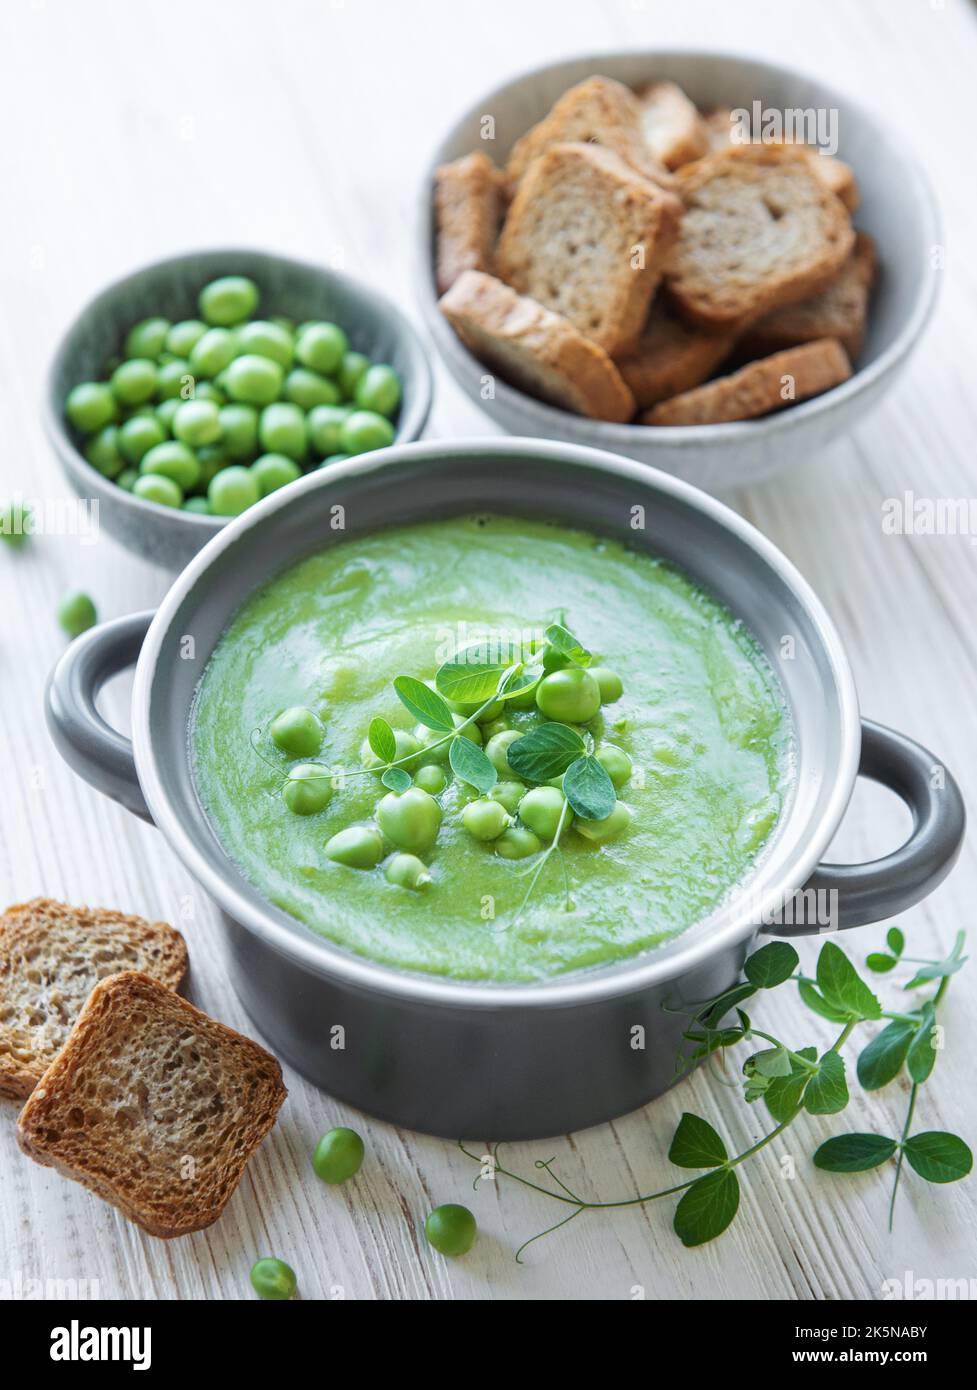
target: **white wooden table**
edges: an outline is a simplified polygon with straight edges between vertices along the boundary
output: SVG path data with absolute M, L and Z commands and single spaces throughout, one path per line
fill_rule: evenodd
M 942 201 L 948 248 L 947 280 L 935 324 L 894 393 L 859 431 L 802 469 L 729 500 L 785 549 L 826 601 L 848 645 L 865 713 L 923 739 L 955 769 L 971 799 L 976 788 L 977 560 L 970 537 L 887 537 L 880 526 L 884 499 L 904 493 L 949 498 L 973 493 L 977 420 L 972 379 L 977 340 L 972 109 L 977 30 L 966 0 L 782 0 L 721 6 L 713 0 L 532 0 L 318 0 L 128 3 L 8 0 L 0 15 L 0 495 L 18 489 L 41 502 L 66 490 L 39 428 L 37 405 L 45 363 L 70 315 L 109 278 L 151 258 L 204 244 L 255 244 L 341 264 L 413 308 L 407 233 L 419 171 L 449 117 L 509 73 L 561 55 L 627 46 L 710 45 L 776 58 L 820 73 L 885 113 L 923 153 Z M 744 1214 L 720 1242 L 686 1253 L 672 1235 L 667 1207 L 586 1215 L 515 1265 L 515 1245 L 562 1213 L 509 1183 L 469 1192 L 473 1169 L 450 1143 L 396 1130 L 342 1107 L 290 1073 L 287 1107 L 217 1226 L 180 1242 L 153 1241 L 82 1189 L 21 1157 L 14 1140 L 15 1105 L 0 1102 L 0 1280 L 94 1280 L 102 1297 L 249 1297 L 248 1270 L 256 1256 L 274 1252 L 297 1267 L 303 1296 L 364 1298 L 629 1299 L 639 1286 L 649 1298 L 875 1299 L 887 1277 L 974 1277 L 976 1181 L 934 1190 L 910 1176 L 901 1194 L 894 1236 L 884 1229 L 888 1182 L 875 1173 L 842 1180 L 816 1173 L 806 1157 L 839 1121 L 806 1119 L 745 1172 Z M 63 646 L 52 611 L 68 585 L 89 589 L 105 618 L 158 603 L 167 578 L 105 539 L 86 549 L 74 538 L 43 537 L 17 555 L 0 546 L 0 756 L 0 903 L 44 894 L 166 917 L 187 934 L 193 965 L 190 997 L 231 1026 L 248 1026 L 222 974 L 213 911 L 156 832 L 87 788 L 56 757 L 40 716 L 44 679 Z M 701 1075 L 640 1113 L 565 1141 L 509 1149 L 522 1170 L 555 1153 L 571 1185 L 607 1198 L 669 1182 L 666 1146 L 682 1109 L 698 1110 L 741 1147 L 761 1132 L 765 1117 Z M 970 1017 L 977 972 L 959 977 L 949 994 L 947 1047 L 919 1106 L 919 1125 L 977 1135 Z M 977 865 L 972 840 L 948 883 L 903 921 L 918 956 L 941 950 L 972 917 Z M 893 845 L 906 829 L 907 816 L 886 793 L 858 788 L 834 856 L 866 858 Z M 326 1189 L 311 1173 L 308 1154 L 319 1133 L 348 1122 L 365 1134 L 369 1156 L 359 1179 L 342 1189 Z M 472 1202 L 483 1235 L 470 1257 L 450 1264 L 426 1249 L 419 1225 L 440 1201 Z M 485 420 L 442 375 L 430 431 L 442 435 L 486 432 Z M 907 1097 L 899 1085 L 868 1102 L 858 1093 L 843 1127 L 897 1129 Z M 825 1034 L 783 990 L 763 1016 L 799 1044 Z M 845 941 L 860 956 L 881 941 L 882 927 Z M 797 1156 L 797 1180 L 781 1181 L 779 1160 L 788 1149 Z M 108 698 L 113 717 L 126 721 L 123 683 Z

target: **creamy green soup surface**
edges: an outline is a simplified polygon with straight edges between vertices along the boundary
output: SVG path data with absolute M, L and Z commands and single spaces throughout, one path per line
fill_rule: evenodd
M 631 957 L 675 936 L 708 913 L 747 873 L 775 826 L 790 784 L 791 734 L 781 692 L 754 640 L 723 606 L 664 562 L 619 544 L 557 525 L 499 516 L 479 516 L 400 527 L 337 543 L 286 570 L 251 596 L 235 615 L 206 666 L 193 709 L 191 737 L 197 794 L 228 855 L 267 899 L 334 943 L 385 965 L 469 980 L 506 982 L 538 980 Z M 480 793 L 448 775 L 437 842 L 424 856 L 432 880 L 420 893 L 386 881 L 383 864 L 365 871 L 334 862 L 324 852 L 330 837 L 347 826 L 369 822 L 386 790 L 375 773 L 363 773 L 359 750 L 374 715 L 405 731 L 417 724 L 395 695 L 392 680 L 403 673 L 428 681 L 451 652 L 486 637 L 536 632 L 559 620 L 624 681 L 621 699 L 603 706 L 587 732 L 628 752 L 635 770 L 618 795 L 632 813 L 627 832 L 607 844 L 592 844 L 571 827 L 562 834 L 562 853 L 550 856 L 528 903 L 521 909 L 534 860 L 508 861 L 464 830 L 461 811 Z M 317 762 L 356 774 L 339 779 L 327 806 L 315 815 L 293 815 L 282 798 L 283 779 L 295 762 L 266 735 L 272 719 L 288 705 L 316 710 L 326 731 Z M 515 729 L 539 722 L 538 712 L 513 710 L 506 715 Z

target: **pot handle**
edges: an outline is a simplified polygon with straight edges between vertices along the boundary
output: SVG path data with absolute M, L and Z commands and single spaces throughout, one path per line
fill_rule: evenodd
M 801 901 L 801 924 L 764 926 L 763 930 L 778 937 L 823 933 L 877 922 L 903 912 L 929 894 L 949 873 L 961 849 L 966 823 L 964 803 L 956 781 L 935 756 L 918 743 L 889 728 L 863 719 L 859 774 L 884 785 L 901 797 L 912 813 L 913 828 L 907 841 L 892 853 L 868 863 L 848 865 L 821 863 L 793 902 Z M 814 889 L 818 906 L 812 924 L 807 908 L 812 899 L 800 897 Z M 831 905 L 825 914 L 819 905 L 826 902 Z
M 108 679 L 136 662 L 154 613 L 150 611 L 122 617 L 96 626 L 72 641 L 49 677 L 45 694 L 45 716 L 54 745 L 69 766 L 93 787 L 111 797 L 140 818 L 153 823 L 136 774 L 131 739 L 111 727 L 96 709 L 96 698 Z

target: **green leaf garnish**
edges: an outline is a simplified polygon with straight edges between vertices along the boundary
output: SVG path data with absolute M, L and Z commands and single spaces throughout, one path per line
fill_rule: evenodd
M 668 1155 L 670 1161 L 677 1166 L 687 1168 L 712 1168 L 727 1162 L 728 1154 L 722 1139 L 708 1122 L 696 1115 L 686 1112 L 682 1116 L 672 1141 Z
M 603 765 L 594 757 L 587 755 L 579 758 L 568 766 L 563 779 L 563 791 L 574 813 L 585 820 L 602 820 L 611 814 L 616 803 L 616 793 L 612 780 Z M 511 765 L 511 747 L 509 760 Z
M 412 784 L 412 778 L 403 768 L 391 767 L 385 770 L 380 779 L 383 785 L 392 791 L 401 794 L 410 788 Z
M 465 704 L 480 704 L 492 698 L 496 693 L 502 677 L 510 668 L 519 664 L 522 658 L 522 650 L 512 643 L 487 641 L 464 648 L 439 667 L 435 677 L 436 689 L 446 698 Z
M 451 711 L 441 696 L 420 681 L 410 676 L 398 676 L 393 682 L 395 691 L 403 704 L 418 721 L 436 732 L 452 732 L 455 728 Z
M 786 1122 L 796 1113 L 811 1072 L 800 1065 L 796 1060 L 792 1060 L 791 1076 L 774 1079 L 764 1093 L 764 1101 L 771 1115 L 778 1124 Z M 798 1050 L 797 1056 L 811 1062 L 817 1060 L 817 1049 L 812 1046 Z
M 904 987 L 908 991 L 933 980 L 951 976 L 961 968 L 968 958 L 961 954 L 965 938 L 962 932 L 957 934 L 953 948 L 948 957 L 941 961 L 926 963 Z
M 799 996 L 804 1004 L 813 1012 L 831 1022 L 842 1023 L 847 1021 L 848 1015 L 844 1012 L 830 1006 L 814 986 L 808 980 L 798 980 L 798 986 Z
M 744 965 L 744 972 L 748 980 L 757 987 L 767 989 L 776 987 L 791 977 L 799 964 L 799 958 L 795 949 L 787 943 L 778 941 L 767 944 L 749 956 Z
M 916 1134 L 904 1142 L 905 1159 L 919 1176 L 932 1183 L 947 1183 L 959 1180 L 968 1175 L 971 1170 L 973 1160 L 970 1148 L 960 1137 L 948 1132 L 930 1131 Z
M 933 1044 L 933 1031 L 935 1024 L 935 1010 L 932 1002 L 928 1001 L 922 1008 L 920 1025 L 910 1044 L 907 1056 L 907 1067 L 912 1080 L 917 1084 L 922 1084 L 929 1078 L 936 1061 L 936 1051 Z
M 863 1088 L 870 1091 L 879 1089 L 889 1083 L 900 1071 L 904 1063 L 911 1043 L 916 1034 L 916 1025 L 897 1020 L 888 1024 L 860 1053 L 857 1064 L 857 1077 Z
M 540 725 L 521 738 L 513 741 L 508 747 L 507 756 L 510 767 L 524 781 L 542 783 L 562 775 L 585 750 L 585 743 L 577 731 L 564 724 L 553 722 Z
M 739 1184 L 735 1173 L 723 1166 L 697 1180 L 689 1187 L 676 1208 L 673 1223 L 676 1233 L 687 1248 L 698 1246 L 715 1238 L 727 1228 L 735 1217 L 739 1203 Z
M 368 742 L 373 753 L 384 763 L 389 763 L 394 761 L 396 757 L 396 741 L 393 729 L 386 719 L 376 717 L 371 721 L 368 731 Z
M 816 975 L 818 986 L 825 1002 L 848 1018 L 860 1020 L 878 1019 L 881 1015 L 881 1005 L 876 997 L 860 977 L 851 962 L 841 949 L 833 941 L 826 941 L 822 947 L 818 958 Z
M 886 939 L 889 949 L 894 956 L 898 957 L 902 954 L 905 944 L 905 938 L 903 932 L 897 927 L 891 927 L 887 933 Z
M 553 624 L 546 628 L 544 635 L 550 647 L 557 651 L 571 663 L 583 667 L 590 665 L 593 659 L 591 654 L 568 629 L 561 624 Z
M 770 1079 L 790 1077 L 792 1071 L 791 1060 L 786 1049 L 781 1044 L 776 1047 L 764 1050 L 755 1054 L 744 1063 L 744 1072 L 748 1077 L 757 1074 Z
M 818 1148 L 813 1157 L 814 1166 L 826 1171 L 844 1173 L 865 1171 L 879 1166 L 894 1155 L 898 1146 L 896 1140 L 869 1133 L 850 1133 L 837 1136 L 826 1141 Z
M 455 774 L 463 781 L 471 785 L 484 794 L 489 792 L 495 786 L 498 776 L 496 770 L 480 747 L 463 735 L 453 738 L 449 747 L 449 763 Z
M 849 1101 L 844 1061 L 836 1051 L 829 1050 L 821 1057 L 817 1071 L 811 1078 L 804 1093 L 804 1107 L 810 1114 L 835 1114 L 844 1109 Z
M 896 957 L 887 953 L 871 953 L 866 958 L 866 967 L 876 973 L 886 973 L 897 967 L 898 961 Z

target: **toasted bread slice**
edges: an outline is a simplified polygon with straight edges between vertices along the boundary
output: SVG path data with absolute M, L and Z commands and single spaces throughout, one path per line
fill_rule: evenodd
M 615 360 L 618 370 L 634 396 L 639 408 L 644 408 L 688 390 L 706 380 L 732 351 L 736 340 L 734 333 L 707 333 L 686 323 L 671 312 L 660 299 L 654 303 L 643 333 L 633 353 Z
M 638 175 L 611 151 L 588 144 L 551 145 L 529 168 L 508 211 L 496 253 L 497 273 L 515 288 L 574 323 L 578 330 L 613 356 L 631 350 L 640 335 L 667 256 L 674 243 L 683 208 L 677 198 Z
M 637 172 L 666 188 L 671 188 L 672 179 L 668 170 L 654 155 L 645 138 L 640 107 L 634 93 L 622 84 L 606 77 L 594 76 L 571 88 L 560 97 L 547 116 L 515 143 L 505 169 L 506 183 L 511 196 L 532 162 L 554 144 L 572 142 L 594 143 L 612 151 Z
M 573 324 L 529 298 L 522 297 L 498 279 L 471 270 L 463 273 L 440 302 L 440 309 L 474 354 L 514 385 L 532 395 L 557 406 L 594 419 L 623 422 L 632 417 L 636 403 L 606 352 L 579 333 Z
M 637 92 L 644 134 L 655 158 L 671 170 L 702 157 L 710 150 L 709 132 L 696 107 L 677 84 L 662 80 Z
M 0 919 L 0 1094 L 17 1098 L 28 1096 L 60 1049 L 93 987 L 100 979 L 123 970 L 138 969 L 177 990 L 187 970 L 187 950 L 182 936 L 169 925 L 108 910 L 71 906 L 40 898 L 8 908 Z
M 747 365 L 736 372 L 659 403 L 639 417 L 639 423 L 654 425 L 697 425 L 744 420 L 761 416 L 822 393 L 843 382 L 851 375 L 851 367 L 842 345 L 834 339 L 825 339 L 785 351 Z
M 707 142 L 707 151 L 717 151 L 728 147 L 736 142 L 733 132 L 739 128 L 729 107 L 715 107 L 703 112 L 701 117 Z
M 684 317 L 707 330 L 742 329 L 766 311 L 820 293 L 838 273 L 853 248 L 854 237 L 846 207 L 811 172 L 809 160 L 795 147 L 783 145 L 742 145 L 719 150 L 681 169 L 676 177 L 687 207 L 669 263 L 666 280 L 670 295 Z
M 95 986 L 65 1045 L 30 1096 L 18 1120 L 17 1139 L 24 1153 L 90 1189 L 152 1235 L 169 1238 L 201 1229 L 215 1222 L 237 1185 L 249 1157 L 273 1125 L 286 1093 L 278 1061 L 259 1045 L 207 1016 L 144 972 L 125 972 L 110 977 Z
M 854 250 L 833 282 L 819 294 L 801 302 L 772 311 L 753 324 L 736 348 L 743 360 L 761 357 L 821 338 L 836 338 L 841 342 L 850 360 L 855 361 L 861 352 L 866 325 L 868 305 L 877 268 L 877 259 L 874 241 L 867 233 L 857 232 Z
M 501 174 L 484 152 L 478 151 L 438 168 L 435 177 L 436 253 L 436 278 L 438 295 L 445 293 L 464 270 L 471 269 L 492 273 L 493 253 L 501 221 L 502 207 Z

